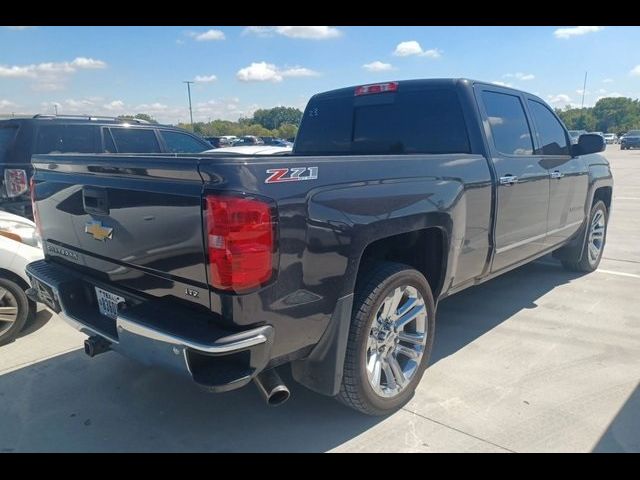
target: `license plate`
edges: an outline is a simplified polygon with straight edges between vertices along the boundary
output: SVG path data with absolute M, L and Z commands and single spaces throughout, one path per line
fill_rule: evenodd
M 117 307 L 119 303 L 124 303 L 125 299 L 122 297 L 109 292 L 95 286 L 96 295 L 100 313 L 115 320 L 117 316 L 118 311 Z

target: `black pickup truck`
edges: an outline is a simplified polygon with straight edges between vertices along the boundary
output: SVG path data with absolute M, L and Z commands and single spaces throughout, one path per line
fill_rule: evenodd
M 230 153 L 135 155 L 102 154 L 34 156 L 33 208 L 45 246 L 46 258 L 26 267 L 34 285 L 29 294 L 89 336 L 84 349 L 91 356 L 113 349 L 148 364 L 181 372 L 214 393 L 235 389 L 254 381 L 270 404 L 282 403 L 290 394 L 274 368 L 289 363 L 295 381 L 368 414 L 384 414 L 400 407 L 411 397 L 426 368 L 434 340 L 437 301 L 551 252 L 568 268 L 586 272 L 596 269 L 602 256 L 612 197 L 612 177 L 600 135 L 584 135 L 572 146 L 566 128 L 542 99 L 524 92 L 463 78 L 390 82 L 345 88 L 312 96 L 306 108 L 292 154 L 255 157 Z

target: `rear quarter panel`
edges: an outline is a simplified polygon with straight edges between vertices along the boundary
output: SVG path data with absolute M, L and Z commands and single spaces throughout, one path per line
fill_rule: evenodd
M 287 332 L 286 337 L 276 338 L 274 356 L 315 344 L 324 332 L 339 298 L 352 293 L 361 256 L 367 245 L 376 240 L 398 234 L 430 227 L 441 227 L 449 241 L 447 255 L 447 270 L 444 289 L 484 273 L 488 254 L 491 219 L 491 178 L 486 160 L 482 155 L 462 154 L 458 155 L 422 155 L 325 157 L 298 156 L 258 159 L 249 157 L 235 159 L 201 160 L 200 170 L 205 182 L 205 191 L 233 191 L 255 193 L 275 200 L 278 212 L 279 262 L 277 279 L 254 294 L 234 296 L 211 292 L 211 309 L 237 324 L 272 323 L 277 332 Z M 290 167 L 318 167 L 318 180 L 266 184 L 267 170 Z

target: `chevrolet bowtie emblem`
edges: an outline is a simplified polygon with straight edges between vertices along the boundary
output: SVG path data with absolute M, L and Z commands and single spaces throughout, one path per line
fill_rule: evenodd
M 100 221 L 89 221 L 85 226 L 85 232 L 93 236 L 95 240 L 103 241 L 106 239 L 112 239 L 113 228 L 104 227 Z

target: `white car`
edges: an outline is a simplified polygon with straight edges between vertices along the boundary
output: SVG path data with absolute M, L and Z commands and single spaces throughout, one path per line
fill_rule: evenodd
M 605 142 L 608 144 L 614 144 L 618 143 L 618 138 L 616 134 L 614 133 L 605 133 L 604 136 Z
M 244 155 L 267 155 L 286 154 L 292 152 L 292 147 L 290 146 L 285 147 L 262 145 L 249 145 L 245 146 L 225 147 L 209 150 L 202 153 L 234 153 Z
M 36 304 L 27 298 L 25 292 L 30 286 L 29 280 L 25 273 L 25 266 L 29 263 L 44 257 L 39 236 L 34 223 L 28 219 L 0 210 L 0 345 L 11 342 L 24 326 L 26 322 L 34 317 L 36 312 Z

